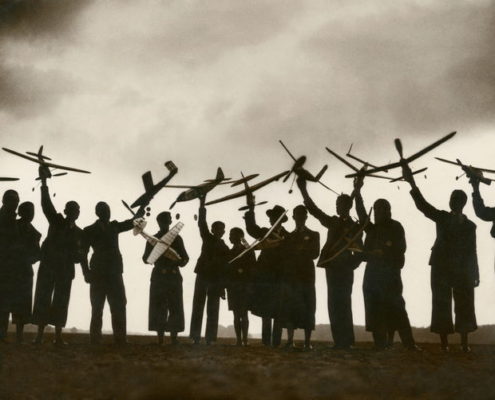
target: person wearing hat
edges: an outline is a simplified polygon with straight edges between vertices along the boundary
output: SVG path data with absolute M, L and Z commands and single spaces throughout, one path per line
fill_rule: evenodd
M 449 351 L 448 340 L 448 335 L 456 332 L 460 334 L 462 351 L 470 352 L 468 344 L 468 334 L 476 330 L 477 326 L 475 311 L 474 292 L 479 283 L 479 271 L 476 244 L 476 225 L 463 214 L 463 209 L 467 202 L 467 194 L 461 190 L 454 190 L 451 194 L 449 202 L 450 211 L 435 209 L 423 196 L 416 184 L 412 173 L 408 165 L 403 165 L 403 178 L 411 185 L 410 193 L 416 206 L 426 217 L 435 222 L 437 236 L 431 252 L 429 263 L 431 267 L 432 315 L 430 331 L 440 335 L 441 347 L 443 351 Z M 452 318 L 452 302 L 454 302 L 455 324 Z
M 279 319 L 280 283 L 288 256 L 285 240 L 290 233 L 281 225 L 289 219 L 285 215 L 273 231 L 269 238 L 260 244 L 260 253 L 253 274 L 253 297 L 251 301 L 251 313 L 262 318 L 262 343 L 267 346 L 279 346 L 281 342 L 282 328 Z M 262 239 L 270 228 L 266 227 L 261 227 L 256 223 L 254 207 L 254 201 L 248 199 L 249 208 L 244 217 L 247 233 L 255 239 Z M 266 212 L 272 227 L 286 211 L 281 205 L 276 205 L 271 209 Z
M 182 237 L 178 235 L 174 240 L 171 247 L 180 257 L 180 260 L 171 259 L 164 254 L 156 260 L 151 276 L 150 283 L 148 330 L 157 332 L 158 340 L 159 345 L 163 344 L 164 332 L 170 332 L 170 335 L 172 344 L 177 344 L 177 333 L 184 331 L 184 315 L 182 277 L 180 272 L 180 268 L 186 265 L 189 260 Z M 160 229 L 153 237 L 160 238 L 169 231 L 172 220 L 171 216 L 169 212 L 161 212 L 156 218 L 158 224 Z M 153 245 L 147 241 L 143 257 L 145 263 L 153 249 Z
M 319 266 L 325 269 L 327 285 L 327 301 L 330 324 L 334 344 L 333 349 L 349 349 L 355 344 L 352 308 L 352 291 L 354 279 L 354 271 L 359 265 L 361 260 L 349 251 L 345 251 L 330 261 Z M 318 262 L 322 262 L 329 259 L 346 245 L 345 237 L 352 237 L 361 225 L 356 222 L 349 216 L 353 203 L 352 197 L 344 193 L 337 197 L 336 204 L 337 215 L 329 215 L 324 212 L 314 203 L 307 190 L 307 181 L 302 177 L 298 177 L 297 184 L 300 190 L 306 207 L 309 213 L 319 221 L 321 225 L 327 228 L 327 237 Z M 362 242 L 359 237 L 358 242 Z
M 307 210 L 305 206 L 299 205 L 293 209 L 293 218 L 295 222 L 295 229 L 287 236 L 288 261 L 284 266 L 280 302 L 280 318 L 282 326 L 287 328 L 288 338 L 287 347 L 293 347 L 294 329 L 304 329 L 305 335 L 304 349 L 311 350 L 311 334 L 315 327 L 316 296 L 315 283 L 315 270 L 314 261 L 320 254 L 320 238 L 319 233 L 311 230 L 306 226 Z
M 206 304 L 207 319 L 206 324 L 205 340 L 208 345 L 214 344 L 217 340 L 220 298 L 225 298 L 224 281 L 224 277 L 227 263 L 229 259 L 229 249 L 222 238 L 225 232 L 225 224 L 221 221 L 217 221 L 213 222 L 210 232 L 206 219 L 205 195 L 199 197 L 200 203 L 198 215 L 198 225 L 202 241 L 202 245 L 201 252 L 194 271 L 196 274 L 190 330 L 190 337 L 196 345 L 200 343 L 204 309 Z
M 365 227 L 366 236 L 362 257 L 366 262 L 366 266 L 363 283 L 363 291 L 365 307 L 366 330 L 372 332 L 376 350 L 384 350 L 387 346 L 387 336 L 390 331 L 397 330 L 405 347 L 411 350 L 420 350 L 415 343 L 405 305 L 405 301 L 402 295 L 403 288 L 401 278 L 401 271 L 405 262 L 406 241 L 404 229 L 400 223 L 392 218 L 390 203 L 384 199 L 377 199 L 374 204 L 374 223 L 369 222 Z M 356 178 L 354 186 L 356 209 L 360 222 L 364 224 L 368 217 L 361 194 L 361 189 L 363 182 L 363 178 Z

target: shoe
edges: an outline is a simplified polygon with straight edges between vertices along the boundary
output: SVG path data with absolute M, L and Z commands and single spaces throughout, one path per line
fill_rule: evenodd
M 449 353 L 450 351 L 450 349 L 448 345 L 442 345 L 441 348 L 441 352 L 445 353 Z
M 464 353 L 468 353 L 472 352 L 471 348 L 467 345 L 462 345 L 461 348 Z
M 415 344 L 407 346 L 406 347 L 406 348 L 408 351 L 421 352 L 423 351 L 423 349 L 417 345 Z
M 293 342 L 290 342 L 286 343 L 283 347 L 283 349 L 288 350 L 294 349 L 295 348 L 295 344 Z
M 53 345 L 63 347 L 68 345 L 69 344 L 62 339 L 56 339 L 52 341 Z
M 250 344 L 246 341 L 245 340 L 242 344 L 243 347 L 248 347 L 249 345 Z
M 310 344 L 305 344 L 303 348 L 305 352 L 306 351 L 311 351 L 313 350 L 313 346 Z

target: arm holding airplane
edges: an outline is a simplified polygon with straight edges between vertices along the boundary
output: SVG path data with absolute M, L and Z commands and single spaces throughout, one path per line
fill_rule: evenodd
M 144 216 L 145 212 L 145 206 L 144 205 L 139 207 L 138 211 L 136 212 L 132 218 L 123 221 L 117 222 L 117 230 L 119 234 L 130 230 L 134 228 L 134 220 L 138 218 L 142 218 Z
M 479 218 L 485 221 L 494 222 L 495 220 L 495 207 L 489 207 L 485 206 L 484 202 L 481 196 L 479 188 L 480 183 L 479 179 L 471 178 L 470 181 L 473 187 L 472 199 L 473 201 L 473 207 L 478 218 Z
M 40 166 L 39 169 L 39 177 L 41 181 L 41 204 L 43 212 L 47 219 L 49 224 L 56 223 L 58 218 L 58 214 L 52 202 L 47 184 L 48 175 L 46 167 Z
M 309 195 L 307 188 L 307 181 L 301 175 L 297 179 L 297 184 L 300 190 L 305 205 L 309 213 L 314 217 L 319 220 L 322 225 L 328 228 L 332 223 L 332 217 L 323 212 L 314 202 Z
M 355 205 L 359 220 L 362 225 L 367 221 L 368 217 L 362 196 L 361 195 L 361 190 L 364 181 L 362 176 L 359 176 L 354 179 L 354 191 L 353 191 L 355 199 Z
M 200 203 L 200 205 L 198 215 L 198 224 L 201 237 L 203 240 L 208 239 L 212 236 L 208 228 L 206 217 L 205 196 L 203 195 L 199 197 Z
M 403 164 L 402 168 L 404 180 L 410 184 L 411 188 L 410 193 L 417 208 L 428 218 L 436 222 L 441 218 L 443 213 L 430 204 L 423 196 L 416 184 L 414 178 L 413 174 L 408 164 Z

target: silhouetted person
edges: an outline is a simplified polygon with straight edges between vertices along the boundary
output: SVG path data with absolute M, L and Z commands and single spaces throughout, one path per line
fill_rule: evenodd
M 404 229 L 398 221 L 392 219 L 390 203 L 384 199 L 377 199 L 374 204 L 374 223 L 369 222 L 365 229 L 366 237 L 364 245 L 363 258 L 366 263 L 366 268 L 363 283 L 363 291 L 365 306 L 366 330 L 372 332 L 376 349 L 384 349 L 387 345 L 387 334 L 392 330 L 397 330 L 405 347 L 412 350 L 419 349 L 416 345 L 412 335 L 412 331 L 402 294 L 403 289 L 400 274 L 405 262 L 406 243 Z M 356 209 L 361 223 L 365 223 L 367 215 L 360 192 L 362 184 L 362 179 L 358 177 L 355 181 L 355 192 Z
M 18 214 L 20 218 L 17 222 L 21 245 L 14 270 L 14 278 L 12 286 L 13 292 L 11 307 L 13 321 L 16 325 L 17 342 L 22 344 L 24 325 L 31 322 L 32 314 L 33 269 L 32 265 L 39 261 L 41 253 L 39 244 L 41 235 L 34 227 L 31 223 L 34 217 L 35 211 L 34 204 L 30 202 L 25 202 L 19 205 Z
M 320 244 L 319 233 L 306 228 L 307 210 L 303 205 L 297 205 L 293 211 L 293 217 L 296 226 L 293 232 L 289 233 L 286 245 L 288 257 L 283 274 L 280 304 L 280 318 L 282 326 L 288 329 L 288 341 L 286 347 L 293 347 L 294 329 L 304 329 L 305 336 L 304 347 L 307 351 L 311 349 L 311 334 L 315 327 L 316 298 L 315 281 L 315 271 L 314 260 L 320 255 Z
M 256 262 L 255 251 L 250 251 L 227 266 L 227 290 L 229 310 L 233 311 L 234 319 L 234 327 L 236 335 L 236 344 L 239 346 L 248 344 L 248 335 L 249 325 L 248 312 L 251 293 L 251 284 L 253 268 Z M 235 227 L 230 230 L 229 239 L 233 246 L 229 252 L 229 261 L 236 257 L 245 250 L 247 244 L 244 239 L 244 233 L 241 228 Z
M 225 232 L 225 224 L 220 221 L 214 221 L 211 227 L 211 233 L 208 227 L 206 219 L 205 197 L 203 195 L 200 199 L 200 204 L 198 216 L 198 224 L 202 242 L 201 254 L 198 259 L 195 270 L 196 276 L 190 330 L 190 337 L 196 345 L 200 343 L 204 309 L 206 304 L 206 310 L 207 316 L 205 337 L 207 345 L 214 343 L 217 339 L 220 297 L 225 297 L 224 290 L 224 277 L 229 254 L 229 249 L 222 238 Z
M 95 208 L 95 212 L 98 218 L 93 224 L 84 228 L 83 237 L 83 248 L 84 258 L 86 259 L 91 247 L 93 251 L 88 269 L 84 271 L 85 279 L 90 285 L 90 297 L 92 309 L 90 328 L 90 340 L 92 344 L 100 344 L 102 335 L 102 318 L 106 299 L 110 306 L 114 343 L 121 345 L 126 343 L 126 297 L 123 279 L 123 262 L 119 247 L 119 234 L 130 230 L 134 227 L 132 218 L 121 222 L 115 221 L 110 221 L 111 211 L 107 203 L 98 201 Z M 138 212 L 142 214 L 142 209 Z
M 281 343 L 282 328 L 278 317 L 280 296 L 281 282 L 284 266 L 286 262 L 287 254 L 284 242 L 289 233 L 285 229 L 281 224 L 289 220 L 285 215 L 279 224 L 272 233 L 271 238 L 260 245 L 261 251 L 258 258 L 254 272 L 253 279 L 253 297 L 251 303 L 251 313 L 262 318 L 262 343 L 267 346 L 272 345 L 276 347 Z M 251 203 L 249 211 L 245 213 L 246 232 L 255 239 L 261 239 L 270 228 L 262 228 L 256 224 L 254 207 Z M 271 225 L 275 224 L 278 219 L 285 211 L 283 207 L 276 205 L 271 209 L 267 210 L 267 215 Z
M 352 289 L 354 278 L 354 270 L 360 265 L 360 259 L 356 257 L 349 251 L 345 251 L 330 262 L 321 266 L 325 268 L 327 287 L 327 297 L 329 318 L 335 349 L 349 349 L 354 343 L 354 337 L 352 307 Z M 359 224 L 353 221 L 349 214 L 353 203 L 352 197 L 345 194 L 338 196 L 336 202 L 336 210 L 338 215 L 332 216 L 326 214 L 316 205 L 307 192 L 306 180 L 298 177 L 297 182 L 304 200 L 305 205 L 310 214 L 317 218 L 322 225 L 328 229 L 326 241 L 322 249 L 319 262 L 325 261 L 340 250 L 347 244 L 343 237 L 353 237 L 355 232 L 359 229 Z
M 6 342 L 9 318 L 11 306 L 13 275 L 19 250 L 19 238 L 18 227 L 16 221 L 16 210 L 19 203 L 19 197 L 17 192 L 13 190 L 8 190 L 4 192 L 2 199 L 2 206 L 0 209 L 0 342 Z
M 51 200 L 47 184 L 47 174 L 44 167 L 40 167 L 39 172 L 41 180 L 41 203 L 43 212 L 49 223 L 49 230 L 41 248 L 41 258 L 37 276 L 32 322 L 38 326 L 38 333 L 34 341 L 37 345 L 41 343 L 46 324 L 54 325 L 56 335 L 55 344 L 65 344 L 62 338 L 62 329 L 66 324 L 72 281 L 75 276 L 75 263 L 80 263 L 82 258 L 81 247 L 81 241 L 82 231 L 76 224 L 80 211 L 78 203 L 74 201 L 67 202 L 64 211 L 65 217 L 57 212 Z
M 474 288 L 479 285 L 479 275 L 476 246 L 476 225 L 465 216 L 462 212 L 467 200 L 467 196 L 462 190 L 454 190 L 451 195 L 449 203 L 450 211 L 439 210 L 426 201 L 416 184 L 409 166 L 403 166 L 403 176 L 410 184 L 412 189 L 410 193 L 418 209 L 428 218 L 436 223 L 436 238 L 432 251 L 429 263 L 431 268 L 432 311 L 431 331 L 440 335 L 443 350 L 448 351 L 448 335 L 455 332 L 460 333 L 463 351 L 470 351 L 468 344 L 468 333 L 477 329 L 474 300 Z M 455 308 L 455 326 L 452 319 L 452 300 L 454 300 Z
M 470 183 L 472 184 L 473 190 L 472 196 L 473 206 L 476 216 L 484 221 L 492 222 L 491 236 L 495 238 L 495 207 L 491 207 L 485 206 L 483 199 L 481 196 L 479 188 L 480 184 L 480 180 L 474 177 L 470 179 Z
M 189 257 L 184 246 L 182 237 L 178 235 L 174 240 L 170 247 L 182 258 L 178 260 L 169 257 L 165 254 L 159 257 L 154 264 L 150 282 L 149 313 L 149 321 L 148 330 L 157 332 L 158 340 L 158 344 L 163 344 L 164 332 L 170 332 L 172 344 L 178 344 L 177 337 L 178 332 L 184 331 L 184 316 L 182 276 L 179 269 L 189 262 Z M 169 231 L 172 220 L 171 216 L 169 212 L 161 212 L 156 218 L 158 224 L 160 229 L 154 236 L 159 239 Z M 153 245 L 147 241 L 143 257 L 143 261 L 145 262 L 153 249 Z

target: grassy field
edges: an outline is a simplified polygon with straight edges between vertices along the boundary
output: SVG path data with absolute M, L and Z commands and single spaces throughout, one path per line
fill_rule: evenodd
M 89 346 L 87 335 L 66 335 L 70 345 L 60 348 L 46 342 L 41 346 L 8 344 L 0 346 L 0 399 L 7 399 L 260 399 L 452 399 L 495 399 L 495 346 L 475 345 L 472 353 L 466 354 L 454 347 L 449 354 L 441 353 L 437 345 L 425 344 L 421 353 L 404 351 L 398 343 L 393 350 L 374 352 L 369 343 L 361 343 L 351 352 L 333 351 L 327 343 L 314 343 L 314 351 L 268 349 L 253 340 L 250 346 L 245 348 L 234 347 L 232 340 L 224 339 L 214 346 L 192 346 L 185 338 L 180 346 L 155 346 L 153 337 L 139 336 L 129 337 L 130 344 L 121 348 L 111 345 L 107 336 L 108 343 L 97 347 Z

